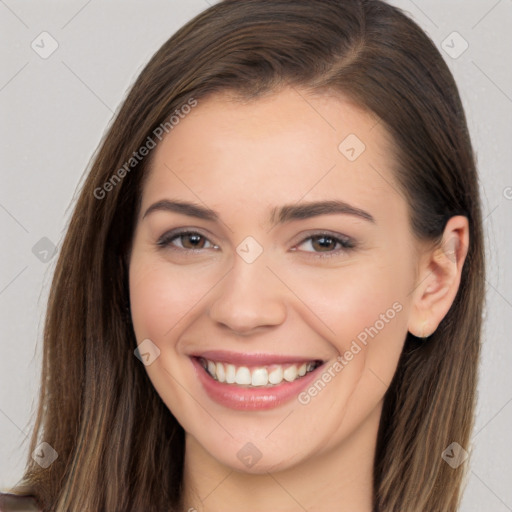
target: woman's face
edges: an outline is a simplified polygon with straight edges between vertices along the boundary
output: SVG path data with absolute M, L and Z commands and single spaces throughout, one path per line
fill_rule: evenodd
M 339 97 L 313 95 L 291 88 L 248 103 L 240 103 L 223 94 L 201 101 L 159 144 L 143 191 L 141 211 L 134 235 L 129 271 L 131 309 L 135 335 L 156 391 L 187 433 L 187 448 L 200 458 L 252 473 L 289 468 L 303 461 L 338 451 L 358 434 L 375 437 L 384 395 L 393 377 L 407 332 L 418 265 L 417 246 L 410 231 L 407 206 L 394 179 L 390 144 L 384 129 L 375 118 Z

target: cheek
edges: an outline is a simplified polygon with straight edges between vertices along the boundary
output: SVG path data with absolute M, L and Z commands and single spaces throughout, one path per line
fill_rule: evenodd
M 337 441 L 350 435 L 381 402 L 395 371 L 405 336 L 407 323 L 405 319 L 407 313 L 405 301 L 408 288 L 408 278 L 405 271 L 398 277 L 392 264 L 377 264 L 373 261 L 358 261 L 335 269 L 303 268 L 287 273 L 282 268 L 283 277 L 300 300 L 295 304 L 301 308 L 299 321 L 305 322 L 313 333 L 320 334 L 332 349 L 332 362 L 315 382 L 299 396 L 309 431 L 325 432 L 326 436 L 318 441 L 322 451 L 329 451 Z
M 349 401 L 359 404 L 359 410 L 364 411 L 363 402 L 369 407 L 381 398 L 395 371 L 407 332 L 409 304 L 409 294 L 413 273 L 391 260 L 377 263 L 370 261 L 320 272 L 312 269 L 296 274 L 292 285 L 297 294 L 318 319 L 313 320 L 317 326 L 321 323 L 327 327 L 321 331 L 342 359 L 343 370 L 338 372 L 342 379 L 337 379 L 351 396 Z M 355 410 L 354 417 L 359 415 Z
M 158 344 L 158 340 L 164 340 L 194 308 L 201 300 L 212 286 L 211 276 L 207 276 L 199 269 L 193 270 L 179 266 L 171 265 L 162 258 L 142 254 L 135 255 L 130 265 L 130 299 L 132 319 L 137 339 L 150 338 Z
M 392 343 L 395 340 L 401 341 L 401 334 L 405 332 L 407 324 L 408 295 L 411 285 L 412 272 L 408 272 L 406 268 L 401 268 L 392 261 L 376 263 L 375 261 L 361 261 L 334 269 L 303 269 L 289 276 L 289 281 L 297 295 L 317 316 L 327 327 L 329 341 L 341 352 L 348 349 L 352 340 L 357 339 L 363 343 L 373 338 L 385 339 Z

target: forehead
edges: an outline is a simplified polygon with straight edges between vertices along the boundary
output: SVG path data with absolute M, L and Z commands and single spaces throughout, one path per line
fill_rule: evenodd
M 295 88 L 287 88 L 277 93 L 248 101 L 241 101 L 226 93 L 213 95 L 202 101 L 176 125 L 156 148 L 150 172 L 143 191 L 143 209 L 151 202 L 173 195 L 227 210 L 230 205 L 251 208 L 254 203 L 270 205 L 305 200 L 322 200 L 340 198 L 361 207 L 381 202 L 384 196 L 397 196 L 398 188 L 393 175 L 392 143 L 386 131 L 374 116 L 339 95 L 317 94 L 313 95 Z

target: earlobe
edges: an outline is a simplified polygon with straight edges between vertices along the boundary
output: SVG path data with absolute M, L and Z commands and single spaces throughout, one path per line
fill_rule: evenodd
M 460 283 L 462 270 L 467 253 L 469 242 L 469 228 L 468 219 L 463 216 L 454 216 L 447 222 L 440 245 L 425 250 L 421 257 L 420 265 L 416 287 L 412 294 L 412 305 L 408 329 L 410 333 L 419 338 L 425 339 L 432 335 L 448 312 L 457 294 Z

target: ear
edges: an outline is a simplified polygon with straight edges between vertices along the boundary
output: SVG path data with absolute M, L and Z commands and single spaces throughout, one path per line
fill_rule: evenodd
M 449 310 L 456 296 L 460 283 L 462 269 L 466 257 L 469 244 L 469 228 L 468 219 L 463 216 L 453 216 L 446 224 L 440 246 L 423 250 L 420 257 L 419 270 L 417 276 L 416 286 L 412 293 L 412 305 L 408 328 L 410 333 L 420 338 L 425 338 L 431 335 L 436 329 Z

